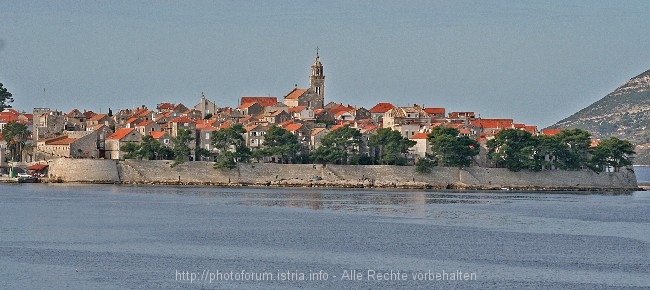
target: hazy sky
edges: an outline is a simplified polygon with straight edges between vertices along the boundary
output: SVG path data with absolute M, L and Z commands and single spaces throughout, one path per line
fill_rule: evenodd
M 14 108 L 31 112 L 33 107 L 51 107 L 67 112 L 74 107 L 102 112 L 146 104 L 149 108 L 166 101 L 194 106 L 203 92 L 220 106 L 237 106 L 240 96 L 285 96 L 294 86 L 307 87 L 309 71 L 318 45 L 326 77 L 326 100 L 370 108 L 378 102 L 385 101 L 402 106 L 421 104 L 431 107 L 445 107 L 449 111 L 473 111 L 485 118 L 513 118 L 518 122 L 545 127 L 600 99 L 630 78 L 650 69 L 650 1 L 456 1 L 322 1 L 318 0 L 268 1 L 14 1 L 0 0 L 0 82 L 14 94 Z

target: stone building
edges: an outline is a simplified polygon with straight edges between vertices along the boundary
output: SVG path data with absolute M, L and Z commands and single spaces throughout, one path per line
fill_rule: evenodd
M 63 132 L 65 128 L 65 117 L 60 111 L 52 110 L 48 108 L 34 108 L 33 113 L 33 140 L 39 140 L 45 138 L 54 136 L 55 134 Z
M 205 118 L 206 115 L 210 114 L 214 115 L 217 110 L 217 107 L 215 103 L 207 99 L 203 93 L 202 91 L 200 100 L 198 104 L 194 106 L 195 111 L 196 110 L 201 111 L 201 118 Z

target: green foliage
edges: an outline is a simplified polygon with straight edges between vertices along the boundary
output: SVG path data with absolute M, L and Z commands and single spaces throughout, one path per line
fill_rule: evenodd
M 13 101 L 13 97 L 11 93 L 5 88 L 4 88 L 2 83 L 0 83 L 0 112 L 1 112 L 6 108 L 11 108 L 11 107 L 8 103 L 14 102 Z
M 214 116 L 213 115 L 212 113 L 208 113 L 208 115 L 207 113 L 203 119 L 206 120 L 210 119 Z
M 133 159 L 138 158 L 138 150 L 140 149 L 140 145 L 136 143 L 132 142 L 127 142 L 120 147 L 120 151 L 124 152 L 124 158 L 127 159 Z
M 127 153 L 123 156 L 127 159 L 132 159 L 139 158 L 137 159 L 156 160 L 169 160 L 174 158 L 174 154 L 173 150 L 167 147 L 162 145 L 159 141 L 155 139 L 151 136 L 148 135 L 143 137 L 143 141 L 141 144 L 133 143 L 128 143 L 122 146 L 121 150 Z
M 361 133 L 357 130 L 346 125 L 346 126 L 337 129 L 329 132 L 321 139 L 322 146 L 317 149 L 312 155 L 312 159 L 318 162 L 322 162 L 344 164 L 348 164 L 350 156 L 354 156 L 360 153 L 360 149 L 363 144 Z
M 436 164 L 434 161 L 427 157 L 422 157 L 424 158 L 419 158 L 417 162 L 416 163 L 416 172 L 423 174 L 431 173 L 433 168 Z
M 429 139 L 432 151 L 432 160 L 441 166 L 467 166 L 471 165 L 472 157 L 476 156 L 479 152 L 479 145 L 476 141 L 465 136 L 458 136 L 460 132 L 456 129 L 447 127 L 435 127 L 429 135 Z
M 190 143 L 194 139 L 193 132 L 190 130 L 181 129 L 178 132 L 176 137 L 172 138 L 174 158 L 174 163 L 173 161 L 172 167 L 187 161 L 190 157 L 191 152 Z
M 536 143 L 532 138 L 532 133 L 523 130 L 507 129 L 497 133 L 494 139 L 489 140 L 487 143 L 487 147 L 490 153 L 490 158 L 495 161 L 499 167 L 505 167 L 512 171 L 518 171 L 530 165 L 530 159 L 534 159 L 532 155 L 533 154 Z
M 619 139 L 615 137 L 610 138 L 602 141 L 597 146 L 593 148 L 592 154 L 590 158 L 590 168 L 596 172 L 602 172 L 608 166 L 612 167 L 617 173 L 621 167 L 632 165 L 631 157 L 635 154 L 633 146 L 629 141 Z
M 11 159 L 15 161 L 22 161 L 22 153 L 25 149 L 25 143 L 28 137 L 32 134 L 28 129 L 28 127 L 24 124 L 12 121 L 6 124 L 3 128 L 1 133 L 3 137 L 7 143 L 7 148 L 10 152 Z
M 570 170 L 577 170 L 588 166 L 587 162 L 589 153 L 590 153 L 591 139 L 590 133 L 584 130 L 575 128 L 577 129 L 568 129 L 560 131 L 557 135 L 553 136 L 559 143 L 559 149 L 556 153 L 560 164 L 560 168 Z
M 405 138 L 397 131 L 387 128 L 382 128 L 377 130 L 377 133 L 369 137 L 368 144 L 373 153 L 373 157 L 379 164 L 398 165 L 406 165 L 406 155 L 411 147 L 418 143 L 416 142 Z
M 585 168 L 590 168 L 597 172 L 603 171 L 606 166 L 611 166 L 617 170 L 621 167 L 633 164 L 630 158 L 634 153 L 632 143 L 612 137 L 602 142 L 598 146 L 591 148 L 591 140 L 589 132 L 579 129 L 563 130 L 555 136 L 533 136 L 529 133 L 522 130 L 509 129 L 498 132 L 494 139 L 488 141 L 489 158 L 495 161 L 499 167 L 505 167 L 512 171 L 518 171 L 523 169 L 538 171 L 549 169 L 578 170 Z
M 241 124 L 236 124 L 231 127 L 212 132 L 211 139 L 212 143 L 219 152 L 215 157 L 215 168 L 227 168 L 231 169 L 235 168 L 237 163 L 244 162 L 248 162 L 252 154 L 250 148 L 247 147 L 243 135 L 246 131 Z
M 295 162 L 296 153 L 300 151 L 302 147 L 296 135 L 285 129 L 277 126 L 271 126 L 264 136 L 264 144 L 265 148 L 261 150 L 262 155 L 267 156 L 279 156 L 282 163 L 287 163 L 290 161 Z

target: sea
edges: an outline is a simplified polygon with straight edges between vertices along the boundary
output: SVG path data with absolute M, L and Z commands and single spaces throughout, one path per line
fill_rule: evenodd
M 342 190 L 311 188 L 193 187 L 45 184 L 0 184 L 0 289 L 355 289 L 597 289 L 613 287 L 650 288 L 650 194 L 644 191 L 626 192 L 409 191 L 405 190 Z

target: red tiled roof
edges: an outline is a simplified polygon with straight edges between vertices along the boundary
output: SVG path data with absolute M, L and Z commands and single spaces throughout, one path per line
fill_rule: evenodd
M 133 123 L 138 122 L 139 118 L 133 117 L 129 119 L 125 122 L 129 124 Z
M 475 126 L 485 128 L 512 128 L 513 126 L 513 120 L 511 119 L 477 119 L 475 120 L 471 120 L 470 123 Z
M 295 113 L 300 112 L 306 109 L 308 107 L 304 106 L 295 106 L 297 107 L 293 107 L 289 108 L 289 113 Z
M 157 108 L 160 109 L 170 109 L 174 108 L 174 105 L 170 103 L 162 103 L 158 104 Z
M 162 137 L 166 134 L 167 134 L 166 132 L 158 131 L 152 131 L 154 132 L 150 132 L 149 135 L 155 139 L 158 139 Z
M 563 130 L 561 129 L 552 129 L 546 128 L 548 129 L 543 129 L 542 132 L 543 135 L 552 136 L 557 134 L 561 132 Z
M 91 121 L 98 121 L 107 116 L 107 114 L 96 114 L 94 115 L 88 119 Z
M 248 108 L 257 103 L 258 102 L 246 102 L 248 103 L 244 103 L 237 107 L 239 109 L 244 109 Z
M 247 103 L 256 102 L 263 106 L 264 107 L 272 106 L 278 103 L 277 98 L 275 97 L 258 97 L 246 96 L 241 98 L 241 104 Z
M 87 111 L 82 114 L 88 119 L 92 118 L 93 116 L 98 115 L 92 111 Z
M 36 142 L 45 142 L 45 144 L 49 144 L 52 142 L 68 138 L 68 136 L 66 135 L 58 135 L 60 136 L 55 136 L 41 139 Z
M 135 130 L 134 128 L 122 128 L 117 130 L 112 134 L 108 137 L 107 136 L 107 140 L 109 139 L 113 140 L 113 139 L 117 140 L 121 140 L 122 139 Z
M 285 127 L 286 130 L 289 131 L 295 131 L 301 128 L 302 126 L 302 124 L 296 123 L 292 124 L 290 124 Z
M 294 88 L 289 94 L 284 97 L 284 99 L 297 99 L 304 94 L 307 90 L 308 89 L 302 89 Z
M 68 138 L 66 135 L 65 138 L 58 140 L 53 141 L 48 143 L 45 144 L 47 145 L 69 145 L 75 141 L 79 139 L 77 138 Z
M 369 110 L 371 114 L 372 113 L 384 113 L 391 109 L 395 107 L 395 106 L 389 103 L 379 103 Z
M 429 114 L 439 114 L 444 115 L 445 113 L 445 108 L 424 108 L 424 111 Z
M 204 123 L 202 124 L 197 124 L 196 127 L 197 130 L 217 130 L 219 129 L 211 124 Z
M 428 139 L 428 135 L 429 134 L 425 133 L 419 132 L 421 133 L 416 133 L 415 135 L 411 136 L 410 140 L 411 139 Z
M 146 120 L 144 121 L 143 121 L 139 123 L 135 126 L 140 127 L 146 126 L 154 122 L 151 120 Z
M 313 136 L 318 134 L 326 130 L 325 128 L 315 128 L 311 130 L 310 135 Z

